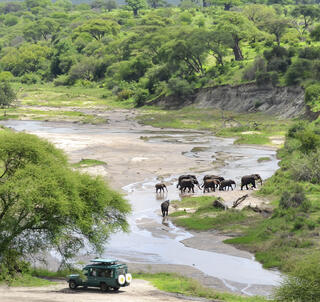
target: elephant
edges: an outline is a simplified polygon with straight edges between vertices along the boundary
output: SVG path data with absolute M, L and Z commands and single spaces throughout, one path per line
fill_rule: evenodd
M 170 202 L 171 201 L 167 200 L 161 203 L 161 209 L 162 215 L 163 217 L 168 216 L 168 211 L 170 203 Z
M 221 181 L 225 180 L 224 177 L 219 176 L 215 175 L 205 175 L 203 179 L 204 182 L 206 179 L 218 179 L 221 183 Z
M 183 191 L 184 193 L 187 188 L 188 188 L 188 192 L 190 192 L 194 193 L 194 188 L 195 180 L 192 178 L 185 178 L 181 180 L 180 184 L 180 188 L 181 194 Z
M 234 184 L 236 188 L 236 184 L 235 181 L 231 180 L 224 180 L 222 181 L 221 182 L 219 188 L 220 191 L 222 191 L 227 187 L 229 191 L 229 189 L 230 187 L 232 191 L 233 189 L 232 185 Z
M 158 183 L 155 185 L 156 191 L 157 194 L 159 190 L 159 193 L 163 193 L 162 192 L 164 193 L 164 189 L 166 189 L 167 193 L 168 191 L 166 185 L 162 183 Z
M 180 187 L 181 190 L 181 184 L 182 180 L 187 179 L 191 179 L 193 180 L 193 184 L 197 185 L 199 188 L 200 189 L 201 189 L 200 185 L 195 175 L 181 175 L 180 177 L 179 175 L 177 187 L 178 188 Z
M 215 192 L 216 187 L 219 186 L 220 182 L 218 179 L 213 179 L 207 178 L 209 179 L 205 179 L 203 185 L 202 184 L 203 189 L 203 193 L 205 193 L 207 191 L 209 194 L 210 189 Z
M 215 188 L 219 188 L 218 187 L 221 181 L 225 180 L 223 177 L 215 175 L 205 175 L 203 178 L 203 182 L 204 182 L 209 179 L 214 179 L 219 181 L 219 183 L 217 183 Z
M 260 181 L 260 182 L 262 186 L 262 179 L 260 175 L 258 174 L 253 174 L 249 175 L 246 175 L 241 178 L 241 190 L 243 190 L 243 188 L 245 185 L 247 190 L 249 189 L 247 184 L 251 184 L 252 186 L 252 188 L 256 188 L 256 185 L 255 180 Z

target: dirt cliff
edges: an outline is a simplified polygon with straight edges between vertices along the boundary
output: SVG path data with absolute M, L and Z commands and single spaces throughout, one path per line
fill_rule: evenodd
M 227 110 L 243 113 L 248 112 L 263 112 L 272 115 L 276 115 L 283 118 L 290 118 L 300 116 L 306 114 L 306 108 L 304 100 L 304 90 L 300 87 L 274 87 L 268 86 L 260 87 L 252 83 L 235 86 L 226 85 L 209 88 L 200 89 L 192 95 L 180 97 L 176 96 L 161 97 L 152 103 L 169 109 L 180 108 L 188 105 L 192 105 L 199 108 L 211 108 Z

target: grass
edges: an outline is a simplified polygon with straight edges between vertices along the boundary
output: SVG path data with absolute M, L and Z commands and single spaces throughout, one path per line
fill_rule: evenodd
M 78 107 L 87 108 L 100 106 L 107 109 L 118 108 L 133 108 L 133 101 L 120 101 L 107 90 L 105 88 L 95 87 L 84 87 L 72 86 L 68 87 L 64 86 L 55 86 L 51 83 L 45 84 L 36 84 L 30 85 L 18 83 L 13 83 L 13 86 L 18 93 L 18 99 L 22 105 L 35 106 L 64 107 Z
M 221 293 L 209 288 L 204 287 L 198 282 L 190 278 L 187 278 L 176 274 L 166 273 L 149 274 L 143 273 L 137 273 L 132 277 L 139 279 L 143 279 L 151 282 L 151 284 L 160 290 L 168 292 L 182 294 L 182 295 L 205 298 L 211 301 L 217 301 L 240 302 L 260 302 L 267 301 L 265 298 L 256 296 L 254 297 L 247 297 L 239 296 L 227 293 Z
M 7 282 L 4 281 L 0 283 L 5 283 L 13 287 L 35 287 L 46 286 L 55 284 L 56 283 L 45 279 L 36 277 L 31 275 L 32 274 L 22 274 L 12 279 Z
M 72 167 L 76 168 L 80 168 L 89 167 L 100 165 L 104 165 L 108 164 L 106 162 L 94 159 L 82 159 L 77 163 L 72 164 Z
M 269 157 L 260 157 L 260 159 L 259 157 L 257 161 L 260 163 L 261 162 L 271 161 L 271 158 Z
M 199 197 L 190 197 L 182 199 L 182 201 L 174 201 L 171 203 L 173 208 L 178 210 L 169 215 L 175 224 L 177 225 L 191 230 L 204 231 L 213 229 L 225 232 L 234 231 L 238 232 L 241 228 L 241 224 L 245 222 L 247 224 L 251 223 L 260 217 L 248 211 L 230 210 L 226 211 L 213 207 L 213 201 L 217 198 L 210 196 L 203 196 Z M 181 209 L 188 208 L 188 212 Z

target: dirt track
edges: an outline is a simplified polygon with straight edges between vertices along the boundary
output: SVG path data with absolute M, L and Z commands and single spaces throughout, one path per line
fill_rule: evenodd
M 0 287 L 0 302 L 55 302 L 59 301 L 64 302 L 84 302 L 93 301 L 97 302 L 101 301 L 120 302 L 145 302 L 160 301 L 173 302 L 180 301 L 180 302 L 193 300 L 194 301 L 205 301 L 207 300 L 178 296 L 175 294 L 170 294 L 157 290 L 145 280 L 133 280 L 131 286 L 124 288 L 117 293 L 113 292 L 102 293 L 99 289 L 95 288 L 83 289 L 78 289 L 73 291 L 68 288 L 66 282 L 60 282 L 56 285 L 41 287 L 18 287 L 10 288 L 3 286 Z

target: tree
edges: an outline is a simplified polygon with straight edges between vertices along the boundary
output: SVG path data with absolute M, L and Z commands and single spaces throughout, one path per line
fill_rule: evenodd
M 218 24 L 215 30 L 222 32 L 220 33 L 225 33 L 226 37 L 229 37 L 228 41 L 225 42 L 228 47 L 232 48 L 234 55 L 236 61 L 244 59 L 240 46 L 241 41 L 249 38 L 257 36 L 259 32 L 258 30 L 249 20 L 239 13 L 233 12 L 227 12 L 218 20 Z
M 302 17 L 303 19 L 303 26 L 302 35 L 314 22 L 314 21 L 319 19 L 320 17 L 320 10 L 317 6 L 311 5 L 300 5 L 296 7 L 295 7 L 291 13 L 292 16 L 296 18 Z
M 245 6 L 243 12 L 245 16 L 259 28 L 265 24 L 269 19 L 275 17 L 276 15 L 275 9 L 271 7 L 266 5 L 260 4 L 251 4 Z
M 64 259 L 68 259 L 85 246 L 101 253 L 110 234 L 119 230 L 127 231 L 126 215 L 131 211 L 128 203 L 117 193 L 109 189 L 101 178 L 96 178 L 72 170 L 68 165 L 65 155 L 51 144 L 33 135 L 6 131 L 1 131 L 0 136 L 0 253 L 0 262 L 5 262 L 7 257 L 15 253 L 20 257 L 54 248 L 62 255 Z
M 274 35 L 278 46 L 280 46 L 280 40 L 287 30 L 288 26 L 289 28 L 289 23 L 287 19 L 278 17 L 274 17 L 276 18 L 270 18 L 264 25 L 266 29 L 269 33 Z
M 147 4 L 145 0 L 126 0 L 127 5 L 131 8 L 135 17 L 138 16 L 138 11 L 141 9 L 146 8 Z
M 16 99 L 16 94 L 13 90 L 8 82 L 5 81 L 1 82 L 0 83 L 0 108 L 9 107 L 12 102 Z
M 120 26 L 116 23 L 113 21 L 101 19 L 94 19 L 88 21 L 82 25 L 77 28 L 77 32 L 86 32 L 90 34 L 93 38 L 97 40 L 101 40 L 106 34 L 110 34 L 115 35 L 119 32 Z
M 239 0 L 210 0 L 211 4 L 216 5 L 224 6 L 224 10 L 227 11 L 229 11 L 233 6 L 237 6 L 241 4 L 241 1 Z

